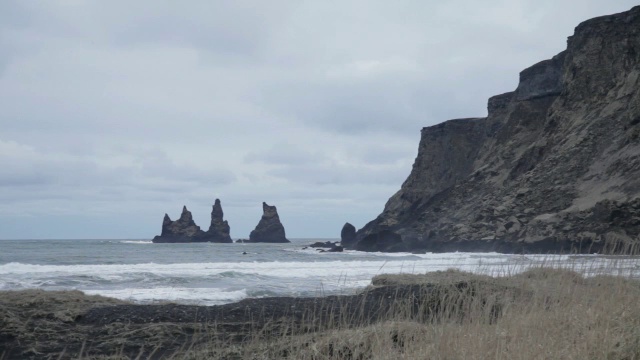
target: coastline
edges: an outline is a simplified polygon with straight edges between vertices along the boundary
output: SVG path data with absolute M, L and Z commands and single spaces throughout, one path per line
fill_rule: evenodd
M 525 314 L 536 314 L 535 321 L 566 321 L 559 315 L 587 304 L 592 310 L 607 309 L 607 313 L 598 314 L 612 319 L 618 311 L 606 308 L 614 304 L 619 307 L 640 296 L 640 282 L 621 277 L 601 276 L 586 278 L 572 271 L 539 267 L 513 276 L 494 277 L 451 270 L 418 275 L 380 275 L 373 279 L 372 285 L 358 294 L 309 298 L 281 297 L 245 299 L 235 303 L 211 306 L 183 305 L 174 304 L 138 305 L 98 296 L 89 296 L 77 291 L 49 291 L 37 290 L 3 291 L 0 297 L 0 359 L 91 358 L 129 359 L 140 358 L 160 359 L 175 356 L 196 359 L 214 358 L 229 359 L 262 358 L 318 358 L 341 359 L 354 358 L 356 352 L 374 351 L 375 344 L 361 336 L 380 337 L 379 330 L 384 334 L 382 343 L 388 344 L 390 352 L 410 354 L 434 339 L 426 338 L 419 341 L 416 336 L 432 329 L 449 329 L 470 330 L 471 323 L 495 331 Z M 612 322 L 600 323 L 591 330 L 576 324 L 575 332 L 600 332 Z M 620 320 L 637 322 L 640 316 L 637 306 L 628 311 Z M 619 335 L 640 341 L 640 336 L 630 323 L 629 332 L 617 330 Z M 324 356 L 306 357 L 310 351 L 318 352 Z M 571 334 L 562 334 L 568 342 L 575 340 Z M 371 353 L 368 358 L 384 358 Z M 592 346 L 603 346 L 595 341 Z M 593 314 L 583 313 L 587 318 Z

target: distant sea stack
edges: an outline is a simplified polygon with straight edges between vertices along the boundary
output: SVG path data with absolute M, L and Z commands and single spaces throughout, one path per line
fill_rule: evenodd
M 353 225 L 348 222 L 346 222 L 341 231 L 341 245 L 344 246 L 348 246 L 353 245 L 356 239 L 356 229 Z
M 228 243 L 232 242 L 230 235 L 230 228 L 227 221 L 223 221 L 223 213 L 220 200 L 216 198 L 211 215 L 211 224 L 207 232 L 202 231 L 194 222 L 191 212 L 184 205 L 180 218 L 173 222 L 166 213 L 163 221 L 161 235 L 154 237 L 153 243 L 178 243 L 201 242 Z
M 422 129 L 418 153 L 411 172 L 399 191 L 389 199 L 380 215 L 357 232 L 356 238 L 348 247 L 370 251 L 483 251 L 548 253 L 624 251 L 625 246 L 638 245 L 640 230 L 640 7 L 634 7 L 630 11 L 592 19 L 579 24 L 567 43 L 567 49 L 551 59 L 540 62 L 522 71 L 517 90 L 488 99 L 488 117 L 451 120 Z
M 223 219 L 223 212 L 220 200 L 216 199 L 212 209 L 211 216 L 211 223 L 209 229 L 207 233 L 209 241 L 219 243 L 231 243 L 233 242 L 230 236 L 230 227 L 227 221 Z
M 263 214 L 255 229 L 250 234 L 249 242 L 277 243 L 289 243 L 290 241 L 286 238 L 284 226 L 281 223 L 275 206 L 270 206 L 263 201 Z
M 162 225 L 162 230 L 161 235 L 154 237 L 153 242 L 156 243 L 175 243 L 198 242 L 205 242 L 204 237 L 205 233 L 194 222 L 191 212 L 187 210 L 186 206 L 184 206 L 180 217 L 177 221 L 172 221 L 169 216 L 165 214 Z

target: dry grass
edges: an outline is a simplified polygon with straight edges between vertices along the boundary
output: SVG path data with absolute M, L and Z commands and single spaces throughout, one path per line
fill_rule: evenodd
M 440 272 L 422 275 L 380 275 L 373 280 L 374 286 L 401 284 L 420 284 L 437 285 L 428 289 L 437 293 L 442 301 L 420 303 L 423 307 L 434 306 L 438 308 L 409 311 L 407 299 L 398 298 L 387 319 L 373 324 L 353 327 L 353 322 L 344 322 L 324 331 L 267 338 L 259 337 L 255 341 L 226 348 L 211 347 L 185 354 L 177 354 L 177 358 L 194 359 L 220 358 L 235 359 L 462 359 L 640 359 L 640 282 L 622 277 L 600 276 L 585 278 L 574 271 L 544 268 L 536 268 L 514 276 L 494 278 L 455 271 Z M 471 286 L 461 287 L 461 282 Z

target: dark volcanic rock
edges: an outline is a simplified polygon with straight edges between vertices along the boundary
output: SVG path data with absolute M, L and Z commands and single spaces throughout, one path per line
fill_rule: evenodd
M 355 241 L 356 237 L 356 228 L 351 224 L 347 222 L 343 227 L 341 231 L 341 242 L 342 246 L 348 246 L 352 245 Z
M 325 242 L 316 242 L 307 246 L 317 248 L 331 248 L 337 245 L 336 242 L 327 241 Z
M 186 206 L 184 206 L 180 218 L 175 221 L 171 221 L 170 217 L 166 213 L 164 216 L 161 235 L 154 237 L 153 242 L 158 243 L 193 242 L 206 242 L 206 235 L 194 221 L 191 212 L 187 210 Z
M 250 234 L 250 242 L 281 243 L 286 243 L 290 242 L 285 235 L 285 230 L 280 220 L 275 206 L 270 206 L 263 202 L 263 214 L 255 229 Z
M 211 216 L 211 223 L 209 229 L 206 234 L 210 242 L 225 243 L 231 243 L 233 242 L 230 236 L 230 228 L 227 221 L 223 219 L 223 212 L 220 200 L 216 199 L 212 209 Z
M 191 212 L 184 205 L 181 217 L 177 220 L 172 222 L 168 214 L 164 216 L 161 235 L 154 237 L 153 243 L 176 243 L 199 242 L 232 243 L 228 222 L 223 220 L 223 213 L 219 198 L 216 200 L 211 213 L 211 223 L 208 231 L 204 232 L 194 222 Z
M 536 64 L 521 72 L 519 85 L 515 91 L 492 97 L 488 102 L 488 117 L 452 120 L 422 130 L 418 153 L 411 173 L 398 192 L 389 199 L 380 215 L 358 231 L 354 242 L 342 243 L 351 248 L 373 251 L 475 251 L 528 252 L 593 252 L 620 251 L 631 244 L 637 244 L 640 232 L 640 31 L 640 6 L 626 12 L 589 20 L 579 25 L 568 41 L 567 49 L 551 59 Z
M 316 242 L 307 246 L 310 247 L 315 248 L 321 252 L 342 252 L 344 251 L 344 247 L 340 245 L 339 246 L 337 242 L 325 241 L 327 242 Z

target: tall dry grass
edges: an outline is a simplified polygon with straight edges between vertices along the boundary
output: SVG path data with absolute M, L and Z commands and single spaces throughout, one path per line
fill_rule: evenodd
M 482 276 L 453 270 L 419 275 L 382 275 L 373 279 L 371 287 L 396 286 L 400 289 L 419 286 L 418 291 L 409 292 L 397 291 L 394 295 L 392 306 L 379 318 L 372 321 L 365 313 L 355 311 L 336 317 L 324 324 L 319 316 L 308 318 L 303 326 L 293 324 L 284 332 L 257 331 L 252 341 L 241 344 L 212 344 L 186 353 L 175 354 L 175 358 L 190 359 L 389 359 L 640 359 L 640 282 L 627 276 L 607 274 L 624 273 L 616 269 L 616 261 L 611 261 L 609 268 L 580 269 L 594 276 L 586 277 L 574 270 L 542 266 L 508 276 Z M 512 272 L 508 268 L 498 275 Z M 335 305 L 330 311 L 340 311 Z

